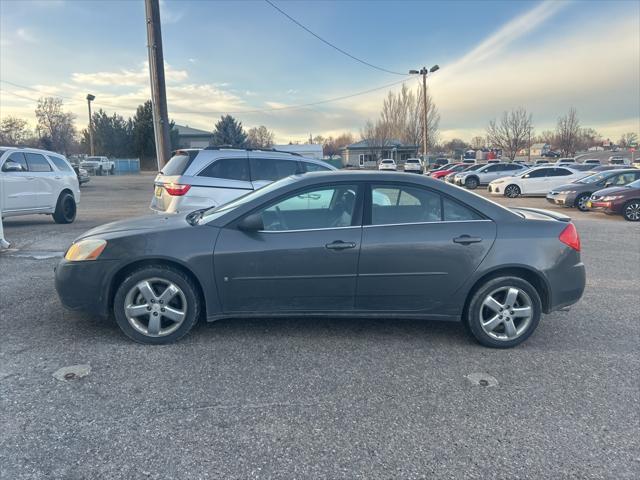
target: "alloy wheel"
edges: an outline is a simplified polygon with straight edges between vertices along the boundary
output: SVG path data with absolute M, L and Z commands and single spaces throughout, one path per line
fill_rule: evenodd
M 519 196 L 520 194 L 520 190 L 518 186 L 514 185 L 510 185 L 505 188 L 504 193 L 506 197 L 511 198 L 515 198 Z
M 488 294 L 483 301 L 480 310 L 480 324 L 484 332 L 492 338 L 501 341 L 512 341 L 525 333 L 531 323 L 534 313 L 531 299 L 525 291 L 516 287 L 505 286 L 497 289 Z
M 589 202 L 590 194 L 584 194 L 579 196 L 576 200 L 576 207 L 581 211 L 586 211 L 588 210 L 587 205 L 588 200 Z
M 627 220 L 632 221 L 640 221 L 640 201 L 634 201 L 627 204 L 624 210 L 624 215 Z
M 187 302 L 183 291 L 174 283 L 168 280 L 160 278 L 151 278 L 140 281 L 130 289 L 125 298 L 124 305 L 125 315 L 130 325 L 143 335 L 151 337 L 162 337 L 170 334 L 177 330 L 184 321 L 187 315 Z

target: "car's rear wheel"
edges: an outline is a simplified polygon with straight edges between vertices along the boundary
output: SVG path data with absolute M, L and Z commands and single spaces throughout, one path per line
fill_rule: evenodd
M 472 178 L 467 178 L 465 182 L 465 187 L 469 189 L 475 189 L 478 187 L 479 183 L 478 179 L 474 177 L 470 177 Z
M 585 193 L 581 194 L 575 199 L 574 204 L 575 207 L 584 212 L 589 210 L 587 206 L 587 202 L 589 201 L 590 195 L 589 193 Z
M 520 196 L 521 195 L 521 191 L 519 187 L 519 186 L 511 184 L 507 186 L 504 190 L 504 195 L 509 198 L 516 198 Z
M 469 329 L 477 341 L 485 346 L 496 348 L 508 348 L 516 346 L 526 340 L 535 330 L 540 320 L 542 309 L 541 299 L 535 288 L 528 282 L 520 278 L 508 276 L 495 278 L 488 281 L 475 291 L 467 309 L 466 321 Z
M 73 222 L 76 216 L 77 208 L 75 200 L 72 194 L 68 192 L 63 192 L 59 196 L 53 216 L 54 221 L 59 224 L 68 224 Z
M 622 212 L 624 218 L 628 221 L 640 221 L 640 199 L 632 200 L 626 203 L 623 208 Z
M 159 265 L 142 268 L 131 273 L 122 283 L 115 294 L 113 307 L 116 320 L 120 328 L 130 338 L 143 344 L 165 344 L 177 341 L 189 332 L 196 323 L 200 313 L 201 303 L 197 288 L 193 281 L 184 273 L 169 267 Z

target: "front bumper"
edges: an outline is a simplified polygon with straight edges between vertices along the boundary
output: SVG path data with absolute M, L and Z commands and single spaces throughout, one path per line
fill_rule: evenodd
M 487 188 L 488 193 L 492 194 L 493 195 L 504 195 L 503 189 L 503 185 L 502 184 L 496 185 L 489 184 Z
M 587 203 L 587 207 L 592 211 L 598 211 L 603 212 L 608 214 L 612 214 L 619 213 L 621 206 L 617 204 L 613 201 L 597 201 L 589 200 Z
M 546 195 L 547 202 L 557 205 L 569 207 L 573 207 L 575 202 L 575 194 L 561 193 L 551 193 L 551 192 Z
M 55 269 L 55 288 L 62 303 L 67 309 L 84 311 L 105 317 L 109 315 L 110 310 L 109 299 L 109 285 L 111 274 L 115 269 L 117 262 L 113 260 L 102 260 L 78 262 L 72 262 L 62 259 Z

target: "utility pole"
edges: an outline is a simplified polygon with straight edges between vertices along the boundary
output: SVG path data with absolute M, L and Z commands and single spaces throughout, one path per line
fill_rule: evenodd
M 145 6 L 150 77 L 154 131 L 158 169 L 162 169 L 169 159 L 170 149 L 170 140 L 164 68 L 159 0 L 145 0 Z
M 93 156 L 95 155 L 94 142 L 93 129 L 92 114 L 91 107 L 91 103 L 95 98 L 95 96 L 91 94 L 87 94 L 86 98 L 88 102 L 89 124 L 90 149 L 90 155 Z
M 419 71 L 422 76 L 423 84 L 423 156 L 425 164 L 428 162 L 427 152 L 428 150 L 428 122 L 427 99 L 427 90 L 426 86 L 427 70 L 425 66 Z
M 427 98 L 427 90 L 426 83 L 427 75 L 436 71 L 440 68 L 437 64 L 428 69 L 427 67 L 423 67 L 419 70 L 410 70 L 408 74 L 418 74 L 422 75 L 423 106 L 423 159 L 425 163 L 426 168 L 428 161 L 427 155 L 428 151 L 428 121 Z
M 531 161 L 531 126 L 529 126 L 528 133 L 528 163 L 532 162 Z

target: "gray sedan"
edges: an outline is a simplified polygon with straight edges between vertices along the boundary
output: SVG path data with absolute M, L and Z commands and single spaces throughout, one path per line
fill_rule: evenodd
M 580 259 L 580 238 L 568 217 L 538 209 L 507 209 L 474 194 L 429 178 L 401 173 L 355 172 L 309 173 L 287 177 L 220 207 L 183 214 L 145 217 L 107 224 L 89 231 L 74 241 L 56 269 L 56 288 L 63 303 L 70 308 L 90 311 L 107 317 L 112 313 L 123 332 L 135 341 L 151 344 L 171 343 L 188 333 L 200 317 L 210 321 L 235 317 L 304 316 L 414 318 L 465 322 L 473 336 L 483 345 L 503 348 L 518 345 L 533 333 L 542 315 L 578 302 L 585 286 L 585 269 Z

